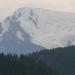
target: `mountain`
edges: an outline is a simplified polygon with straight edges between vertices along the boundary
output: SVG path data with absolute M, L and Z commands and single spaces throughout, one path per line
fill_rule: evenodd
M 31 36 L 32 40 L 33 43 L 43 46 L 47 48 L 51 48 L 49 49 L 53 48 L 62 47 L 73 45 L 75 45 L 75 13 L 73 13 L 59 12 L 44 10 L 44 9 L 28 8 L 21 8 L 17 10 L 14 14 L 14 17 L 15 15 L 17 19 L 20 23 L 20 24 L 24 30 L 26 32 Z
M 63 48 L 59 48 L 48 50 L 49 49 L 45 50 L 31 54 L 30 57 L 34 58 L 38 63 L 40 60 L 44 62 L 46 64 L 51 67 L 56 71 L 60 74 L 58 75 L 75 75 L 75 46 L 71 46 Z
M 43 9 L 35 8 L 18 8 L 20 9 L 16 10 L 12 16 L 8 16 L 4 21 L 0 23 L 0 52 L 5 52 L 5 53 L 9 52 L 21 54 L 19 53 L 30 53 L 34 51 L 38 51 L 46 48 L 50 49 L 60 47 L 64 47 L 68 46 L 75 45 L 75 13 L 71 13 L 61 12 L 51 11 Z
M 21 27 L 19 22 L 16 22 L 18 21 L 14 18 L 16 17 L 11 17 L 10 19 L 9 17 L 5 20 L 6 21 L 1 24 L 0 25 L 0 52 L 9 53 L 23 54 L 26 54 L 38 51 L 43 49 L 45 48 L 39 45 L 34 44 L 31 42 L 31 38 L 29 34 L 24 31 Z M 4 30 L 5 24 L 8 29 L 5 28 Z

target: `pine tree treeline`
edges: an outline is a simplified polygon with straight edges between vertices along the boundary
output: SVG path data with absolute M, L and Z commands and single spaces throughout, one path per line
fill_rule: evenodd
M 18 56 L 14 54 L 15 55 L 10 54 L 6 55 L 2 53 L 0 55 L 0 75 L 56 75 L 54 74 L 53 73 L 52 69 L 40 61 L 38 61 L 38 62 L 33 59 L 28 57 L 29 56 L 23 55 L 22 54 L 19 58 Z
M 60 74 L 58 75 L 75 75 L 75 46 L 70 46 L 62 48 L 58 48 L 47 50 L 48 49 L 42 50 L 39 52 L 34 53 L 29 55 L 29 56 L 38 61 L 40 60 L 45 63 L 45 64 L 49 66 L 55 71 L 59 74 L 56 75 Z

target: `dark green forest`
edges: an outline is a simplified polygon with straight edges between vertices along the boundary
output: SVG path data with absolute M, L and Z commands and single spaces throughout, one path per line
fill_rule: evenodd
M 35 52 L 31 54 L 25 55 L 22 54 L 19 56 L 15 54 L 6 54 L 0 53 L 0 75 L 75 75 L 75 46 L 72 46 L 63 48 L 50 49 L 50 50 L 48 49 L 42 50 L 38 52 Z
M 1 53 L 0 56 L 0 75 L 58 75 L 50 68 L 52 67 L 49 67 L 41 61 L 37 61 L 30 57 L 26 55 L 22 55 L 18 56 L 15 54 L 14 55 L 10 54 L 4 55 L 6 54 Z
M 49 66 L 55 71 L 59 73 L 59 75 L 75 75 L 75 46 L 68 46 L 70 47 L 58 48 L 47 50 L 42 50 L 42 51 L 31 54 L 30 57 L 32 57 L 38 61 L 40 61 L 40 60 Z

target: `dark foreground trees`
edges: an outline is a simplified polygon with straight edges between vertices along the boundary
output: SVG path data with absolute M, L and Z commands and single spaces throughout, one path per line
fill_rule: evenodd
M 75 46 L 68 46 L 70 47 L 58 48 L 53 49 L 49 50 L 46 50 L 46 49 L 39 52 L 34 53 L 29 56 L 32 57 L 37 60 L 41 60 L 43 62 L 47 65 L 49 66 L 58 73 L 60 74 L 58 75 L 75 75 Z
M 10 55 L 12 54 L 4 55 L 3 53 L 1 54 L 0 55 L 0 75 L 57 75 L 55 74 L 54 74 L 52 69 L 45 64 L 40 61 L 37 61 L 31 58 L 30 58 L 27 56 L 22 55 L 19 57 L 16 55 Z

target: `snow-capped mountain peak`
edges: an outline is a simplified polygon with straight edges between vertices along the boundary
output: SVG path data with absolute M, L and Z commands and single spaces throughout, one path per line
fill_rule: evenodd
M 16 16 L 18 21 L 19 21 L 21 26 L 24 30 L 26 32 L 30 35 L 32 39 L 31 39 L 33 43 L 35 43 L 39 45 L 39 44 L 47 48 L 51 48 L 62 47 L 70 45 L 68 43 L 68 42 L 72 43 L 70 44 L 73 45 L 75 44 L 74 42 L 75 42 L 74 38 L 75 36 L 74 37 L 75 33 L 75 24 L 74 26 L 75 22 L 75 15 L 74 13 L 58 12 L 50 11 L 42 9 L 30 8 L 21 8 L 17 10 L 14 15 Z
M 38 50 L 43 49 L 43 47 L 47 48 L 52 48 L 63 47 L 73 45 L 75 45 L 75 14 L 73 13 L 60 12 L 50 11 L 42 9 L 32 8 L 22 8 L 18 9 L 12 16 L 10 16 L 7 18 L 1 23 L 0 24 L 0 37 L 4 39 L 2 40 L 1 44 L 4 40 L 6 36 L 8 40 L 10 39 L 10 40 L 15 40 L 15 39 L 23 44 L 22 45 L 23 47 L 24 43 L 26 46 L 26 44 L 30 46 L 31 46 L 31 44 L 43 46 L 41 47 L 37 47 Z M 12 39 L 11 38 L 11 37 L 15 37 Z M 5 39 L 5 44 L 6 42 L 6 40 Z M 11 41 L 7 41 L 8 42 L 9 42 Z M 15 41 L 14 43 L 16 43 Z

